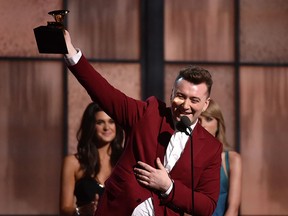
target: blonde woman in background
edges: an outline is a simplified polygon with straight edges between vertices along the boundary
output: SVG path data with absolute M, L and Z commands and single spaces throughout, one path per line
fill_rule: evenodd
M 225 125 L 223 116 L 221 110 L 219 106 L 216 102 L 211 99 L 208 107 L 205 112 L 203 112 L 199 118 L 200 123 L 205 129 L 219 140 L 223 144 L 222 161 L 220 177 L 220 193 L 216 209 L 213 216 L 231 216 L 238 215 L 240 205 L 241 191 L 241 183 L 242 169 L 241 156 L 236 152 L 232 150 L 231 146 L 227 143 L 225 135 Z

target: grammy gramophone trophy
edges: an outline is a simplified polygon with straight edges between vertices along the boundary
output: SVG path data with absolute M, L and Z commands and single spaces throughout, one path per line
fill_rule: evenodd
M 61 54 L 67 54 L 68 52 L 66 45 L 66 43 L 64 37 L 64 30 L 65 28 L 63 23 L 65 15 L 69 13 L 69 11 L 67 10 L 56 10 L 48 13 L 48 14 L 53 16 L 55 20 L 56 21 L 51 22 L 49 21 L 47 22 L 47 26 L 40 26 L 36 28 L 33 29 L 37 44 L 39 52 L 40 53 Z

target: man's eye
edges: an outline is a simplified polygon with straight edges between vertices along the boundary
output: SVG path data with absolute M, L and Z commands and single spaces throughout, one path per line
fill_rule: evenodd
M 180 94 L 177 94 L 176 97 L 180 99 L 184 99 L 184 96 Z
M 200 101 L 200 100 L 196 98 L 192 98 L 191 101 L 193 103 L 199 103 Z

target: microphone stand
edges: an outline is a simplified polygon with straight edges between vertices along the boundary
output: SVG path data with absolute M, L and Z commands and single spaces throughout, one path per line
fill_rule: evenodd
M 194 216 L 194 156 L 193 145 L 192 134 L 192 130 L 189 135 L 190 137 L 191 153 L 191 176 L 192 182 L 191 180 L 192 186 L 191 186 L 192 188 L 192 215 Z
M 191 153 L 191 164 L 190 162 L 191 166 L 191 181 L 192 187 L 191 185 L 192 189 L 192 216 L 194 216 L 194 155 L 193 146 L 192 133 L 192 129 L 191 131 L 190 127 L 188 128 L 190 133 L 189 134 L 190 139 Z
M 191 175 L 192 199 L 192 216 L 194 216 L 194 156 L 192 134 L 192 130 L 190 127 L 191 123 L 188 117 L 186 116 L 182 116 L 180 121 L 176 124 L 176 128 L 180 131 L 183 132 L 190 137 L 191 153 Z

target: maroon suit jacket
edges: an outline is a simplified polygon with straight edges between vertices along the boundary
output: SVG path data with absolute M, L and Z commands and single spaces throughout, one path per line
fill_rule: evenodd
M 95 215 L 106 216 L 114 215 L 125 216 L 131 215 L 135 207 L 148 198 L 152 197 L 155 213 L 156 216 L 169 215 L 181 215 L 185 212 L 192 213 L 191 166 L 191 151 L 190 138 L 181 156 L 169 174 L 174 181 L 174 185 L 173 189 L 167 198 L 162 198 L 157 192 L 145 188 L 138 183 L 134 175 L 133 168 L 139 160 L 155 167 L 155 160 L 158 156 L 163 161 L 167 146 L 174 131 L 174 127 L 170 108 L 164 103 L 153 97 L 148 98 L 147 101 L 141 101 L 130 98 L 120 91 L 111 86 L 88 62 L 83 55 L 76 65 L 69 67 L 69 68 L 78 80 L 88 92 L 92 100 L 98 103 L 108 115 L 109 115 L 125 129 L 126 141 L 126 146 L 125 150 L 113 171 L 110 177 L 105 184 L 105 191 L 101 198 Z M 194 171 L 194 197 L 195 215 L 201 215 L 205 216 L 212 215 L 218 199 L 220 182 L 220 172 L 222 145 L 198 123 L 193 131 Z

